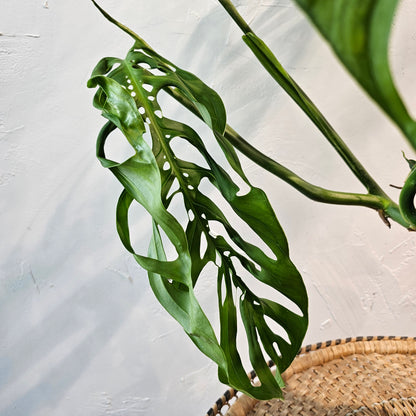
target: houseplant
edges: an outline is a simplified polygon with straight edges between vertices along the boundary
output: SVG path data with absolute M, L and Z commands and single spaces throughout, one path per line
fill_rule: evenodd
M 225 109 L 219 96 L 195 76 L 179 68 L 158 54 L 137 35 L 100 9 L 106 18 L 133 37 L 135 43 L 125 59 L 104 58 L 96 67 L 89 82 L 90 87 L 99 87 L 93 102 L 109 121 L 100 132 L 97 143 L 97 154 L 103 166 L 111 170 L 124 187 L 117 209 L 117 228 L 123 244 L 148 272 L 151 286 L 158 300 L 183 327 L 197 347 L 217 364 L 220 381 L 259 399 L 281 396 L 281 373 L 288 367 L 301 345 L 307 326 L 307 295 L 300 275 L 290 260 L 285 235 L 264 193 L 251 185 L 237 157 L 236 149 L 293 186 L 307 196 L 321 202 L 369 207 L 376 210 L 388 226 L 390 219 L 411 230 L 416 228 L 414 202 L 416 172 L 412 169 L 401 192 L 399 204 L 394 203 L 371 177 L 319 111 L 297 84 L 292 80 L 265 44 L 258 38 L 229 1 L 219 1 L 244 32 L 244 40 L 260 62 L 321 131 L 356 176 L 368 190 L 367 195 L 331 191 L 312 185 L 257 150 L 226 124 Z M 353 75 L 398 126 L 415 149 L 415 123 L 408 114 L 392 83 L 387 60 L 387 43 L 396 1 L 360 2 L 338 2 L 341 6 L 328 9 L 328 2 L 299 1 L 299 5 L 307 12 Z M 162 89 L 206 123 L 212 131 L 229 163 L 228 171 L 218 164 L 196 132 L 181 122 L 165 118 L 156 96 Z M 218 341 L 194 294 L 194 288 L 203 269 L 209 263 L 216 263 L 218 272 L 218 292 L 221 328 Z M 135 253 L 130 240 L 127 211 L 134 201 L 143 205 L 153 218 L 153 235 L 147 256 Z M 212 201 L 199 187 L 207 182 L 217 189 L 234 211 L 263 241 L 262 249 L 245 240 L 224 214 L 222 206 Z M 108 159 L 103 151 L 106 140 L 116 128 L 121 130 L 135 151 L 134 156 L 121 163 Z M 253 386 L 246 376 L 236 343 L 238 311 L 242 318 L 247 336 L 251 363 L 261 382 L 261 386 Z M 294 307 L 259 297 L 250 289 L 244 277 L 247 273 L 284 295 Z M 177 158 L 171 143 L 179 138 L 197 150 L 206 162 L 204 166 Z M 189 216 L 182 226 L 170 211 L 171 203 L 180 194 Z M 233 170 L 248 187 L 249 191 L 243 194 L 227 172 Z M 262 349 L 278 366 L 275 377 L 271 375 Z M 287 339 L 269 327 L 268 318 L 280 325 L 287 334 Z M 174 246 L 178 257 L 167 260 L 164 246 Z M 213 235 L 213 223 L 221 225 L 222 235 Z M 153 141 L 150 146 L 142 137 L 149 133 Z M 339 12 L 342 20 L 330 14 Z M 415 163 L 408 159 L 411 169 Z

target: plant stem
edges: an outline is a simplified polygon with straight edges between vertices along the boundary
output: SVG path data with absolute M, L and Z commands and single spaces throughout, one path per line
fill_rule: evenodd
M 290 76 L 285 70 L 271 51 L 263 41 L 255 35 L 234 6 L 230 0 L 218 0 L 241 29 L 245 35 L 243 39 L 264 67 L 269 73 L 298 105 L 323 134 L 355 175 L 371 194 L 377 195 L 388 198 L 385 193 L 355 156 L 330 124 L 301 88 Z
M 289 169 L 270 158 L 255 148 L 242 137 L 237 132 L 227 125 L 224 135 L 224 137 L 251 160 L 268 171 L 286 182 L 312 200 L 323 203 L 342 205 L 349 205 L 362 206 L 375 209 L 382 215 L 384 213 L 398 223 L 408 228 L 409 224 L 401 215 L 398 205 L 387 196 L 368 194 L 351 193 L 329 190 L 309 183 Z
M 318 202 L 332 204 L 362 206 L 377 210 L 383 218 L 387 217 L 409 229 L 409 224 L 403 217 L 397 204 L 392 201 L 387 195 L 382 195 L 351 193 L 329 190 L 309 183 L 292 171 L 265 155 L 250 144 L 231 127 L 227 124 L 224 134 L 217 132 L 214 133 L 222 136 L 228 141 L 237 149 L 255 163 L 286 182 L 307 197 Z M 197 116 L 202 119 L 198 110 L 192 102 L 177 90 L 172 88 L 165 88 L 165 91 Z
M 231 1 L 227 0 L 218 0 L 219 2 L 240 28 L 245 33 L 253 32 L 250 27 L 240 14 L 238 12 L 234 5 Z

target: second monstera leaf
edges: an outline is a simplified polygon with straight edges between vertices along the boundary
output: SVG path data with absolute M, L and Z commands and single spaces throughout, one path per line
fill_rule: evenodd
M 416 123 L 409 114 L 397 90 L 391 74 L 388 57 L 388 45 L 393 21 L 399 0 L 294 0 L 302 8 L 328 42 L 346 68 L 367 92 L 391 118 L 403 132 L 416 150 Z

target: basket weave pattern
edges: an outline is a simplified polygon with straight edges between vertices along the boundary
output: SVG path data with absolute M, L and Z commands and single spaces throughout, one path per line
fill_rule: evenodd
M 286 385 L 284 392 L 285 401 L 275 399 L 258 402 L 242 394 L 226 412 L 227 405 L 235 393 L 232 389 L 225 394 L 208 413 L 208 415 L 245 416 L 322 416 L 337 416 L 404 415 L 411 416 L 416 415 L 416 338 L 378 337 L 359 337 L 352 339 L 330 341 L 304 347 L 292 364 L 283 375 Z

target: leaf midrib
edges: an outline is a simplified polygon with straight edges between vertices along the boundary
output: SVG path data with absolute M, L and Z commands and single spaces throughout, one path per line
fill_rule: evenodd
M 163 138 L 165 137 L 160 127 L 145 93 L 144 93 L 141 85 L 136 82 L 135 75 L 131 69 L 128 62 L 124 59 L 122 64 L 123 64 L 129 76 L 133 89 L 139 96 L 140 101 L 145 111 L 144 115 L 148 117 L 157 135 L 161 147 L 171 168 L 173 174 L 176 178 L 178 180 L 179 186 L 184 197 L 188 202 L 198 224 L 200 229 L 204 233 L 207 240 L 213 244 L 215 248 L 223 258 L 223 253 L 218 248 L 214 238 L 209 232 L 209 227 L 207 229 L 202 222 L 194 203 L 194 199 L 188 189 L 187 184 L 183 178 L 180 168 L 176 162 L 176 158 L 172 151 Z M 156 94 L 155 95 L 155 99 L 157 99 Z

